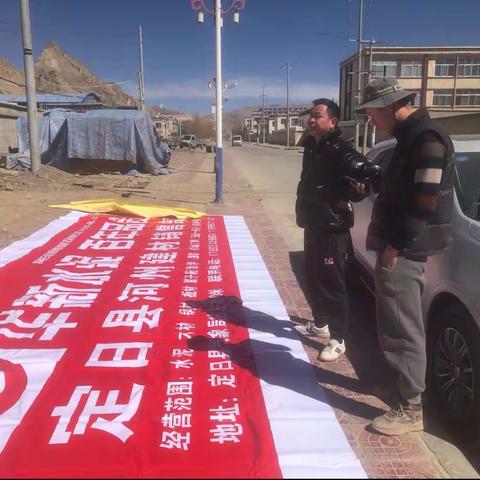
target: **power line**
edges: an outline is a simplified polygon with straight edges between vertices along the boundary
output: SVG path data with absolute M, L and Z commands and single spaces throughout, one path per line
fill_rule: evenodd
M 9 79 L 2 76 L 0 76 L 0 79 L 16 85 L 18 86 L 25 87 L 25 85 L 23 84 L 21 84 Z

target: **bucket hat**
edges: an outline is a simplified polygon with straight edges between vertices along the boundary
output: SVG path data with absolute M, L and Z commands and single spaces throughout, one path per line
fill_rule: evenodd
M 366 108 L 382 108 L 393 104 L 405 98 L 410 97 L 412 101 L 416 95 L 416 93 L 407 91 L 402 88 L 394 78 L 383 78 L 376 78 L 371 81 L 365 86 L 363 94 L 363 103 L 355 109 L 355 113 L 366 113 Z

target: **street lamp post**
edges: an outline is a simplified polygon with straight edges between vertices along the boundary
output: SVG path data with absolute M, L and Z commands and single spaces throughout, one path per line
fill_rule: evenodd
M 231 0 L 231 6 L 227 9 L 222 9 L 221 0 L 215 0 L 214 10 L 208 9 L 205 4 L 205 0 L 191 0 L 191 5 L 193 9 L 197 11 L 197 20 L 200 24 L 204 22 L 205 13 L 214 14 L 215 18 L 216 44 L 216 116 L 216 145 L 215 160 L 216 170 L 215 203 L 220 203 L 222 199 L 223 150 L 222 125 L 223 114 L 222 95 L 222 58 L 221 53 L 222 49 L 221 40 L 222 15 L 226 14 L 233 10 L 233 19 L 234 23 L 239 23 L 239 11 L 245 7 L 246 0 Z
M 286 92 L 287 114 L 287 120 L 286 139 L 286 143 L 288 149 L 290 146 L 290 112 L 289 91 L 289 77 L 290 71 L 294 68 L 290 66 L 290 62 L 286 62 L 288 63 L 283 67 L 286 69 Z
M 265 144 L 265 135 L 266 131 L 265 118 L 265 99 L 268 95 L 265 94 L 265 87 L 262 88 L 262 94 L 258 96 L 261 98 L 262 98 L 262 124 L 263 144 Z

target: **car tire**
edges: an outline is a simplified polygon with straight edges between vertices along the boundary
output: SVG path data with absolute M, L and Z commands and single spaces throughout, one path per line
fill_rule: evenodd
M 479 430 L 480 412 L 480 333 L 472 317 L 462 305 L 457 304 L 448 306 L 437 313 L 432 320 L 428 341 L 428 389 L 432 401 L 438 407 L 447 428 L 475 433 Z

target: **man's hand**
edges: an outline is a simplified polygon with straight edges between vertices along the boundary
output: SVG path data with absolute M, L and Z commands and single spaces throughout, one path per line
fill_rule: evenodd
M 387 245 L 384 250 L 380 255 L 380 259 L 379 260 L 381 265 L 386 268 L 390 269 L 394 269 L 396 265 L 398 258 L 398 250 L 396 250 L 393 246 L 389 245 Z
M 355 189 L 356 193 L 362 195 L 366 193 L 367 189 L 366 190 L 366 186 L 364 183 L 360 183 L 360 182 L 356 184 Z

